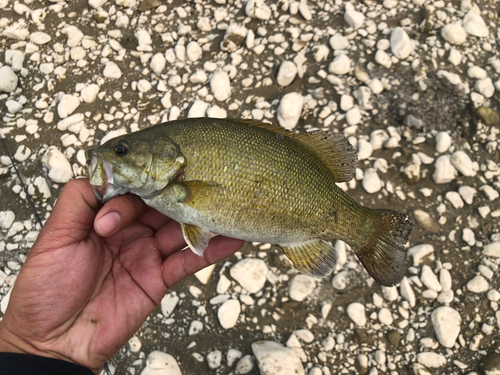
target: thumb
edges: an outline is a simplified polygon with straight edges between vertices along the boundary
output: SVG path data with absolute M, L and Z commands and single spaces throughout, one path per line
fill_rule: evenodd
M 86 238 L 93 225 L 94 219 L 100 207 L 98 203 L 88 179 L 77 179 L 69 182 L 63 187 L 51 214 L 40 234 L 39 239 L 43 242 L 44 233 L 50 233 L 49 240 L 58 247 L 67 246 L 74 243 L 79 242 Z

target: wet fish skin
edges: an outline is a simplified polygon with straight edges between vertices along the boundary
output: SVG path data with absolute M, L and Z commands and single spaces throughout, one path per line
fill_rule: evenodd
M 338 187 L 336 183 L 350 180 L 354 173 L 357 161 L 353 148 L 343 136 L 329 132 L 297 134 L 272 125 L 239 120 L 199 118 L 174 121 L 154 126 L 139 132 L 114 138 L 88 155 L 96 167 L 90 168 L 91 182 L 98 196 L 105 190 L 104 198 L 108 199 L 127 190 L 142 197 L 145 203 L 181 223 L 186 241 L 193 251 L 201 255 L 212 236 L 218 234 L 250 241 L 268 242 L 280 246 L 300 271 L 318 277 L 323 277 L 330 273 L 336 263 L 336 252 L 328 241 L 340 238 L 352 247 L 371 275 L 383 285 L 393 285 L 400 281 L 406 270 L 405 254 L 403 250 L 412 228 L 412 223 L 406 215 L 391 210 L 374 210 L 361 206 Z M 110 169 L 98 166 L 113 164 L 113 177 L 109 177 Z M 116 150 L 127 148 L 126 155 L 117 155 Z

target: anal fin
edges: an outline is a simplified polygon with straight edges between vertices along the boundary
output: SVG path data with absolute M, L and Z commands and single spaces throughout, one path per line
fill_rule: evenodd
M 320 239 L 313 239 L 308 241 L 291 245 L 275 245 L 280 248 L 281 248 L 297 269 L 302 273 L 318 278 L 323 278 L 327 276 L 331 273 L 337 262 L 337 253 L 332 244 Z
M 217 235 L 212 232 L 191 224 L 181 223 L 182 230 L 185 240 L 189 247 L 193 252 L 199 256 L 202 256 L 211 238 Z

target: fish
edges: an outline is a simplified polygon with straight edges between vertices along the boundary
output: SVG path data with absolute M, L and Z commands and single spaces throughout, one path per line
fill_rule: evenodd
M 343 135 L 330 131 L 294 132 L 269 123 L 237 119 L 187 118 L 163 123 L 111 139 L 99 147 L 87 150 L 86 155 L 90 183 L 99 202 L 104 203 L 116 196 L 129 193 L 137 195 L 149 206 L 180 223 L 185 241 L 193 252 L 202 256 L 211 238 L 220 235 L 255 242 L 270 243 L 283 251 L 298 271 L 316 278 L 323 278 L 329 275 L 336 266 L 338 256 L 331 241 L 341 240 L 348 244 L 371 276 L 381 285 L 392 286 L 400 282 L 407 270 L 405 247 L 413 228 L 412 220 L 404 213 L 386 209 L 373 209 L 360 205 L 336 185 L 353 179 L 357 164 L 357 155 L 352 145 Z

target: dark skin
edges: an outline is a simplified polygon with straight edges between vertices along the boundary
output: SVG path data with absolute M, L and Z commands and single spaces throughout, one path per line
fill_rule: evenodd
M 186 247 L 179 224 L 144 204 L 137 196 L 126 195 L 115 198 L 102 207 L 97 201 L 87 179 L 78 179 L 65 185 L 51 214 L 32 249 L 17 278 L 4 319 L 0 323 L 0 352 L 26 353 L 61 359 L 82 365 L 97 373 L 107 361 L 132 337 L 149 315 L 158 307 L 169 288 L 195 272 L 232 254 L 243 246 L 243 241 L 218 236 L 212 239 L 202 258 L 189 251 L 180 251 Z

